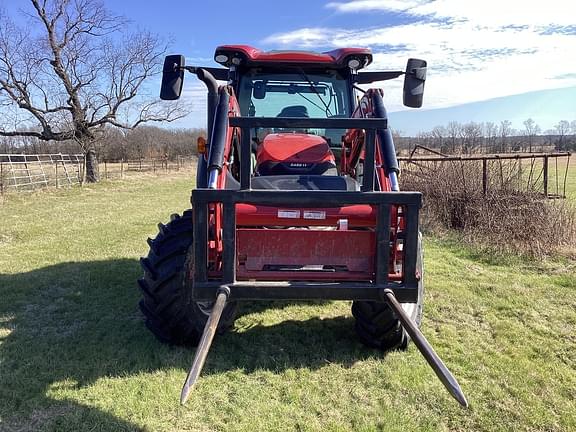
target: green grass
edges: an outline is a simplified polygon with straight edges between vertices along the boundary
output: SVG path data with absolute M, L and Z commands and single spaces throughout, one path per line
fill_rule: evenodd
M 566 185 L 565 192 L 567 197 L 573 201 L 576 201 L 576 157 L 572 156 L 568 161 L 566 158 L 559 158 L 557 159 L 551 158 L 549 164 L 549 193 L 554 194 L 562 194 L 564 190 L 564 181 Z
M 147 252 L 145 237 L 156 235 L 155 223 L 188 206 L 191 182 L 181 175 L 175 178 L 149 176 L 67 190 L 8 196 L 0 211 L 0 431 L 110 431 L 133 430 L 158 431 L 380 431 L 482 431 L 519 430 L 576 431 L 576 261 L 531 261 L 491 259 L 447 240 L 428 238 L 425 243 L 426 297 L 423 331 L 462 384 L 471 406 L 462 410 L 446 392 L 415 348 L 385 355 L 357 343 L 348 302 L 246 304 L 233 332 L 216 338 L 199 383 L 186 407 L 178 404 L 179 393 L 194 351 L 161 345 L 147 332 L 137 308 L 139 296 L 135 281 L 141 275 L 137 258 Z

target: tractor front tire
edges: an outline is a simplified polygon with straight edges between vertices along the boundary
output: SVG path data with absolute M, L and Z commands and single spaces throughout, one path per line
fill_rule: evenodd
M 161 342 L 176 345 L 197 345 L 199 341 L 213 304 L 209 302 L 196 302 L 192 300 L 193 288 L 186 279 L 188 255 L 193 253 L 193 235 L 192 210 L 186 210 L 182 216 L 176 214 L 171 216 L 171 220 L 167 225 L 159 224 L 159 232 L 155 239 L 147 239 L 150 249 L 147 257 L 140 260 L 145 275 L 138 282 L 142 295 L 139 306 L 145 318 L 145 325 Z M 217 332 L 223 332 L 232 327 L 236 315 L 237 303 L 229 302 L 223 311 Z
M 397 349 L 402 350 L 407 348 L 410 338 L 401 323 L 387 303 L 383 302 L 354 301 L 352 305 L 352 313 L 356 320 L 355 325 L 356 332 L 360 341 L 367 346 L 385 351 Z M 418 299 L 416 303 L 402 304 L 405 311 L 418 327 L 420 327 L 422 316 L 424 289 L 423 258 L 421 234 L 419 234 L 418 244 L 417 269 L 420 275 L 420 279 L 418 285 Z

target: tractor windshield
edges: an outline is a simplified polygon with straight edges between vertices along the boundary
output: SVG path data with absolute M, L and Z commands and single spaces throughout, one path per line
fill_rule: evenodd
M 315 118 L 350 117 L 350 105 L 347 80 L 337 71 L 331 70 L 320 73 L 306 73 L 302 70 L 295 70 L 290 73 L 268 73 L 257 70 L 251 70 L 242 76 L 239 87 L 238 97 L 242 115 L 262 117 L 306 117 Z

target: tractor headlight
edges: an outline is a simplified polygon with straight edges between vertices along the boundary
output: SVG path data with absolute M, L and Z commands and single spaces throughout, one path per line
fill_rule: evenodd
M 228 56 L 224 54 L 219 54 L 215 56 L 215 61 L 218 63 L 222 64 L 226 64 L 228 61 Z
M 361 64 L 359 60 L 357 58 L 353 58 L 348 61 L 348 67 L 351 69 L 355 70 L 359 68 Z

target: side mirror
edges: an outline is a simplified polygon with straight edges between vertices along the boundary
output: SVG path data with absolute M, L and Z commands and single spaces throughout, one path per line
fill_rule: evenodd
M 255 81 L 253 85 L 253 95 L 254 99 L 264 99 L 266 95 L 266 82 L 264 81 Z
M 183 55 L 170 55 L 165 58 L 163 69 L 163 73 L 161 86 L 160 97 L 163 100 L 175 100 L 180 97 L 183 85 L 184 69 L 182 68 L 185 63 L 185 59 Z
M 407 63 L 404 82 L 403 93 L 403 104 L 408 107 L 419 108 L 422 106 L 425 80 L 426 80 L 427 62 L 419 59 L 409 59 Z

